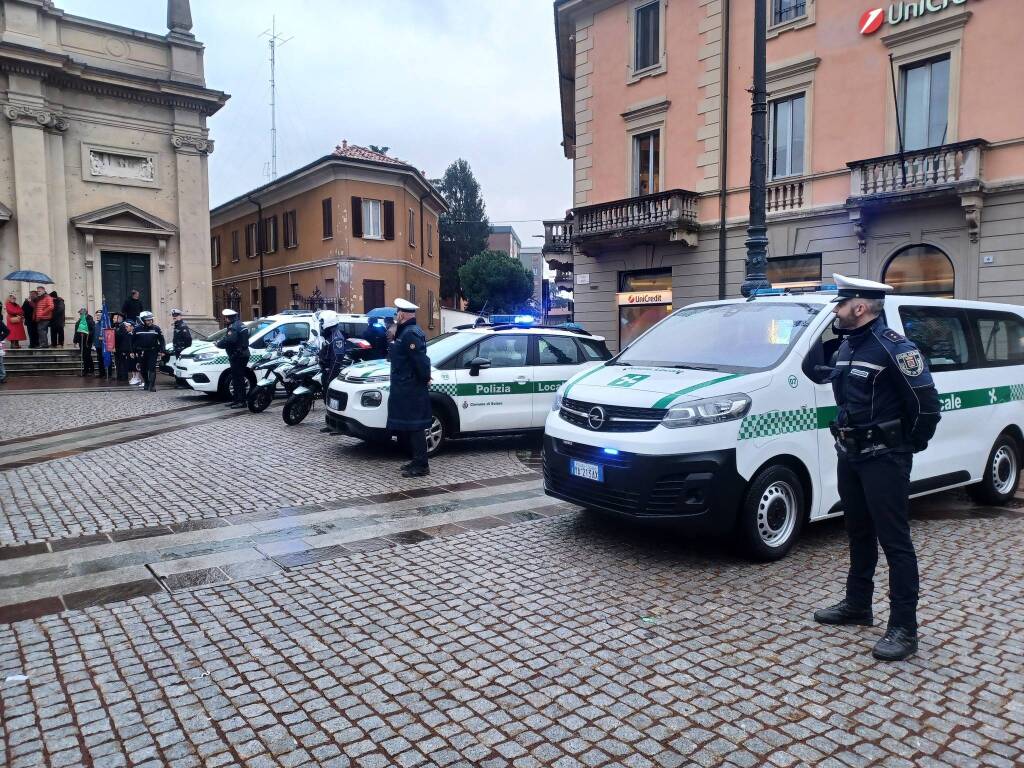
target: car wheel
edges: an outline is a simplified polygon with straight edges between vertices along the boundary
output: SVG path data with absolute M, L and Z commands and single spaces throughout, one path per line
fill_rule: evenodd
M 448 430 L 446 422 L 444 418 L 436 408 L 433 408 L 431 424 L 426 431 L 427 453 L 429 459 L 439 454 L 448 438 Z
M 308 395 L 291 395 L 283 408 L 282 417 L 286 424 L 293 426 L 301 423 L 311 410 L 313 403 L 313 398 Z
M 969 486 L 968 490 L 972 498 L 978 503 L 996 506 L 1004 504 L 1015 495 L 1020 479 L 1021 468 L 1019 450 L 1015 440 L 1006 434 L 1000 434 L 990 452 L 979 483 Z
M 272 401 L 275 393 L 271 387 L 256 387 L 251 389 L 247 397 L 247 405 L 250 411 L 254 413 L 259 413 L 267 409 Z
M 803 485 L 794 471 L 784 465 L 773 465 L 763 469 L 753 478 L 743 499 L 737 522 L 737 532 L 744 549 L 751 558 L 763 561 L 778 560 L 787 554 L 798 537 L 803 525 L 805 506 Z

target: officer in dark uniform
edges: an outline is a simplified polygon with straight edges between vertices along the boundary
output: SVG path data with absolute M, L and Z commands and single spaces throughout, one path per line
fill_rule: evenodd
M 247 380 L 246 371 L 250 356 L 249 345 L 249 330 L 240 320 L 236 311 L 231 309 L 223 309 L 222 314 L 227 324 L 227 331 L 224 337 L 214 345 L 226 351 L 229 361 L 233 401 L 225 406 L 231 408 L 246 408 Z
M 390 353 L 391 368 L 387 428 L 407 438 L 411 449 L 412 460 L 402 467 L 402 477 L 417 477 L 429 475 L 427 455 L 426 432 L 432 421 L 432 413 L 429 393 L 429 384 L 431 376 L 431 364 L 426 352 L 426 337 L 416 323 L 415 312 L 419 307 L 403 299 L 396 299 L 396 330 Z
M 182 311 L 176 308 L 171 310 L 171 314 L 173 322 L 172 345 L 173 356 L 177 359 L 185 349 L 187 349 L 193 342 L 192 336 L 190 330 L 182 316 Z M 180 383 L 177 376 L 175 376 L 175 388 L 188 387 Z
M 924 357 L 914 344 L 887 326 L 882 315 L 885 295 L 893 289 L 885 284 L 834 275 L 838 290 L 834 327 L 842 338 L 831 379 L 837 405 L 837 420 L 830 425 L 838 454 L 838 484 L 850 545 L 850 562 L 845 599 L 833 606 L 816 611 L 813 618 L 820 623 L 871 626 L 873 579 L 880 543 L 890 568 L 890 614 L 887 631 L 872 649 L 876 659 L 894 661 L 913 655 L 918 648 L 916 611 L 919 587 L 918 568 L 907 515 L 912 454 L 925 449 L 940 419 L 939 399 Z
M 138 315 L 143 324 L 133 333 L 133 345 L 136 351 L 141 353 L 140 368 L 143 380 L 143 389 L 150 391 L 155 391 L 156 368 L 158 356 L 162 354 L 165 347 L 165 341 L 160 327 L 155 325 L 155 319 L 152 312 L 144 311 Z

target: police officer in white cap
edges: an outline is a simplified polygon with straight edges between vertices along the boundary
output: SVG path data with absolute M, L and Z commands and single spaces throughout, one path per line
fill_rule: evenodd
M 223 309 L 222 314 L 227 327 L 227 332 L 223 338 L 216 342 L 216 346 L 225 350 L 229 360 L 232 392 L 232 402 L 225 407 L 231 408 L 246 408 L 247 380 L 246 373 L 250 354 L 248 342 L 249 338 L 249 329 L 241 322 L 237 312 L 232 309 Z
M 390 351 L 391 370 L 387 428 L 406 437 L 412 452 L 412 461 L 402 467 L 402 477 L 417 477 L 429 475 L 427 455 L 426 430 L 430 427 L 432 420 L 429 386 L 431 375 L 431 364 L 426 352 L 426 337 L 416 323 L 415 311 L 419 308 L 410 302 L 399 298 L 394 303 L 397 310 L 395 338 Z
M 834 330 L 843 337 L 831 378 L 837 406 L 837 419 L 830 425 L 838 454 L 838 489 L 843 506 L 850 547 L 850 561 L 845 598 L 836 605 L 816 611 L 813 618 L 820 623 L 871 626 L 873 579 L 880 543 L 890 568 L 890 612 L 887 630 L 873 648 L 873 655 L 880 660 L 901 660 L 915 653 L 918 648 L 916 611 L 919 587 L 918 568 L 908 520 L 909 485 L 913 453 L 926 449 L 940 418 L 938 396 L 924 357 L 913 343 L 886 326 L 883 314 L 885 295 L 893 290 L 889 285 L 834 274 L 838 295 L 834 309 Z

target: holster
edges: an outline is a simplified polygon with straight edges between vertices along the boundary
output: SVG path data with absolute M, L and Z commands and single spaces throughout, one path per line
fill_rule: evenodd
M 868 427 L 841 427 L 834 421 L 829 424 L 830 433 L 834 436 L 838 445 L 848 453 L 859 454 L 876 450 L 880 447 L 895 448 L 905 443 L 902 420 L 896 419 Z

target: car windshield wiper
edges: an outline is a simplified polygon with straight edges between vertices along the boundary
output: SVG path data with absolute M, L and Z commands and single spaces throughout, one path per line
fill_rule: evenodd
M 710 371 L 714 372 L 719 370 L 718 368 L 711 366 L 705 366 L 689 364 L 676 364 L 665 367 L 677 369 L 684 369 L 706 371 Z

